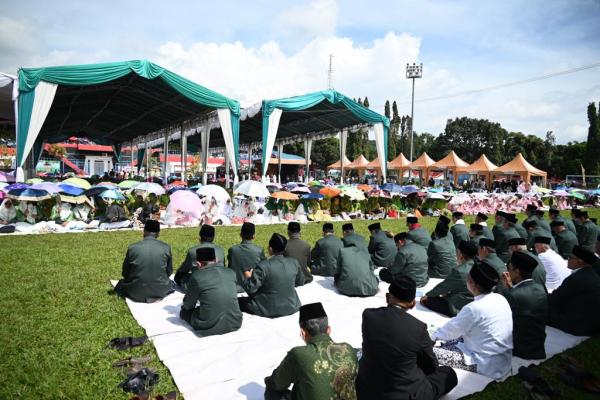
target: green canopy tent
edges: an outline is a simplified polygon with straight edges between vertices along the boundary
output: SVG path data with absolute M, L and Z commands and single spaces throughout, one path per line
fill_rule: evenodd
M 349 129 L 357 129 L 367 126 L 372 127 L 377 145 L 378 158 L 387 160 L 387 150 L 388 132 L 390 124 L 388 118 L 373 111 L 350 99 L 335 90 L 327 90 L 294 97 L 272 100 L 265 100 L 249 109 L 242 110 L 240 143 L 244 144 L 255 143 L 260 143 L 262 150 L 262 176 L 266 174 L 269 159 L 276 143 L 280 152 L 283 144 L 296 141 L 305 141 L 305 158 L 308 165 L 312 140 L 334 135 L 340 135 L 340 159 L 344 159 L 346 138 Z M 382 171 L 385 180 L 386 172 L 385 167 Z
M 26 158 L 32 149 L 44 142 L 60 140 L 73 135 L 85 136 L 101 144 L 113 144 L 118 157 L 122 144 L 148 134 L 165 131 L 165 143 L 172 139 L 167 132 L 182 131 L 186 123 L 190 125 L 189 121 L 217 120 L 236 176 L 239 135 L 239 103 L 146 60 L 136 60 L 123 62 L 38 68 L 21 68 L 18 73 L 19 87 L 17 122 L 17 162 L 20 178 L 24 178 L 22 170 Z

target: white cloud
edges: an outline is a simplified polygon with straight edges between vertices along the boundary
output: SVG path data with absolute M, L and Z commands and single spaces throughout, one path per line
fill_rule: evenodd
M 282 11 L 272 21 L 271 26 L 275 37 L 279 37 L 295 46 L 302 45 L 313 38 L 318 37 L 330 36 L 334 34 L 336 29 L 339 10 L 338 2 L 334 0 L 315 0 L 305 5 L 296 5 Z

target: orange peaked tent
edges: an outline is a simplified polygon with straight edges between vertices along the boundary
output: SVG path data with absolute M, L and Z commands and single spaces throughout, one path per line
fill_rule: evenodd
M 492 171 L 496 170 L 498 167 L 494 164 L 487 158 L 485 154 L 482 154 L 479 159 L 474 162 L 470 165 L 466 167 L 458 169 L 458 172 L 466 172 L 471 174 L 484 175 L 486 176 L 487 186 L 489 188 L 491 187 Z
M 362 154 L 359 156 L 348 165 L 347 169 L 350 170 L 357 170 L 359 175 L 359 176 L 363 175 L 365 170 L 368 169 L 367 166 L 369 162 Z
M 521 153 L 518 153 L 513 160 L 505 164 L 498 168 L 493 171 L 494 175 L 520 175 L 526 183 L 530 183 L 532 176 L 541 176 L 543 179 L 543 185 L 546 186 L 547 173 L 533 166 L 523 157 Z
M 447 156 L 431 165 L 431 169 L 437 169 L 452 170 L 454 183 L 456 186 L 458 183 L 458 172 L 459 168 L 464 168 L 469 166 L 469 164 L 463 160 L 452 150 Z
M 409 169 L 414 170 L 418 170 L 422 172 L 422 178 L 424 175 L 424 180 L 426 183 L 429 179 L 429 172 L 431 168 L 435 161 L 429 157 L 427 153 L 425 152 L 418 158 L 408 165 Z
M 411 162 L 405 157 L 403 153 L 400 153 L 398 156 L 388 163 L 388 169 L 391 170 L 397 170 L 398 172 L 398 178 L 400 183 L 402 182 L 403 176 L 403 172 L 408 169 L 408 165 L 409 166 Z
M 341 169 L 341 164 L 340 160 L 339 160 L 328 166 L 327 165 L 327 169 Z M 348 165 L 351 164 L 351 163 L 345 155 L 344 158 L 344 166 L 346 169 Z

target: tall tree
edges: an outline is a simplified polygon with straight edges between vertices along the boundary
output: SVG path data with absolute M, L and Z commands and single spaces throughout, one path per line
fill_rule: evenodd
M 390 108 L 390 104 L 389 100 L 386 100 L 384 108 L 384 115 L 389 119 L 391 119 Z
M 367 108 L 369 108 L 370 104 L 369 103 L 368 97 L 365 97 L 364 101 L 363 99 L 363 105 Z
M 316 164 L 317 168 L 324 169 L 329 165 L 339 160 L 339 142 L 338 138 L 334 137 L 330 137 L 325 139 L 317 140 L 313 143 L 311 154 L 311 161 Z
M 584 157 L 584 164 L 587 174 L 595 174 L 600 173 L 600 157 L 597 155 L 600 148 L 600 118 L 594 102 L 588 104 L 587 113 L 589 124 L 588 133 L 585 156 Z

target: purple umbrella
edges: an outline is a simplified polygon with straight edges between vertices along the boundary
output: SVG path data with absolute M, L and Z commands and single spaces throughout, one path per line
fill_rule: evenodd
M 15 178 L 14 175 L 1 171 L 0 172 L 0 182 L 15 182 Z
M 37 183 L 32 185 L 31 188 L 33 189 L 44 190 L 48 192 L 52 195 L 62 191 L 62 190 L 57 184 L 49 182 L 40 182 L 42 183 Z
M 4 187 L 3 190 L 6 191 L 17 189 L 25 189 L 29 187 L 29 185 L 22 183 L 18 182 L 20 183 L 14 183 Z

